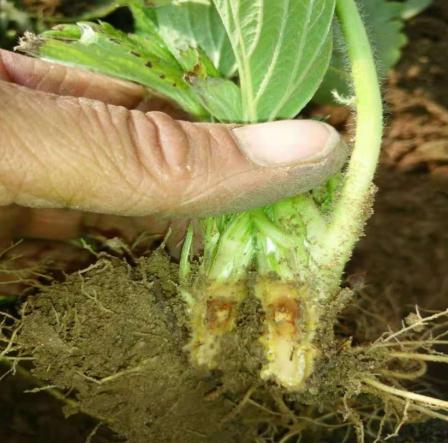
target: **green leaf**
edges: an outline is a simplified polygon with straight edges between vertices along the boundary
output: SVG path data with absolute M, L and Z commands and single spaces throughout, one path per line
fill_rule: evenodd
M 199 79 L 192 82 L 193 92 L 196 92 L 206 110 L 217 120 L 221 122 L 241 122 L 243 117 L 241 94 L 240 88 L 234 82 L 230 80 L 218 78 L 210 78 L 206 79 Z
M 133 16 L 134 22 L 134 30 L 136 34 L 154 38 L 158 41 L 162 41 L 158 33 L 156 22 L 156 17 L 155 10 L 144 6 L 144 2 L 140 0 L 134 0 L 126 2 Z
M 381 76 L 385 76 L 388 72 L 400 59 L 402 47 L 406 44 L 407 40 L 403 32 L 404 20 L 410 18 L 420 12 L 430 4 L 432 0 L 409 0 L 403 3 L 386 0 L 358 0 L 369 34 L 370 39 L 374 49 L 378 67 Z M 330 66 L 323 82 L 314 99 L 319 102 L 333 102 L 332 91 L 336 91 L 341 96 L 351 96 L 351 78 L 347 68 L 347 57 L 343 39 L 337 26 L 335 28 L 335 46 Z
M 403 10 L 403 4 L 391 1 L 379 0 L 363 0 L 364 5 L 362 9 L 366 18 L 367 23 L 367 27 L 370 31 L 370 36 L 381 73 L 386 74 L 389 69 L 399 60 L 401 53 L 401 48 L 406 44 L 407 40 L 403 32 L 404 23 L 401 18 L 401 14 Z
M 321 103 L 332 103 L 335 99 L 332 94 L 337 93 L 341 96 L 348 97 L 351 92 L 351 77 L 350 72 L 347 68 L 348 64 L 348 56 L 346 52 L 345 43 L 338 23 L 335 22 L 333 30 L 333 38 L 334 42 L 332 55 L 330 65 L 322 82 L 313 99 L 313 101 Z
M 169 52 L 158 46 L 154 47 L 148 44 L 146 40 L 136 35 L 127 35 L 106 23 L 99 24 L 84 22 L 77 25 L 60 26 L 55 30 L 45 33 L 31 41 L 23 41 L 19 49 L 31 55 L 38 56 L 52 61 L 80 67 L 104 74 L 135 82 L 147 87 L 153 91 L 173 100 L 189 113 L 200 118 L 208 115 L 191 90 L 190 85 L 184 80 L 184 72 Z
M 162 7 L 156 9 L 157 20 L 160 33 L 174 54 L 181 58 L 180 56 L 182 52 L 191 51 L 191 48 L 202 48 L 214 65 L 224 77 L 230 77 L 235 73 L 236 67 L 236 63 L 231 46 L 222 22 L 214 6 L 206 3 L 202 4 L 190 1 L 182 4 Z
M 183 69 L 186 75 L 204 78 L 208 76 L 219 76 L 220 74 L 204 50 L 189 36 L 184 36 L 180 35 L 178 29 L 185 29 L 191 33 L 195 27 L 189 23 L 185 23 L 184 18 L 188 18 L 197 11 L 201 12 L 201 18 L 203 19 L 204 5 L 197 5 L 192 3 L 181 6 L 173 6 L 157 8 L 151 8 L 144 6 L 144 0 L 133 0 L 129 6 L 132 12 L 134 19 L 136 32 L 140 38 L 146 39 L 146 44 L 154 46 L 158 46 L 170 51 Z M 202 29 L 197 29 L 197 34 L 203 35 Z M 166 18 L 169 24 L 165 27 Z M 212 9 L 209 7 L 205 6 L 205 9 Z M 221 24 L 221 29 L 225 32 Z
M 194 77 L 205 78 L 209 76 L 216 77 L 220 76 L 220 74 L 206 54 L 201 48 L 196 48 L 191 46 L 187 46 L 181 49 L 174 47 L 170 47 L 178 62 L 184 70 L 187 77 Z
M 208 5 L 210 4 L 211 0 L 131 0 L 134 1 L 138 1 L 143 4 L 147 6 L 154 7 L 161 7 L 171 5 L 176 5 L 174 6 L 181 5 L 187 3 L 203 4 Z M 128 0 L 121 0 L 125 3 L 127 3 L 130 1 Z
M 402 11 L 401 16 L 404 20 L 408 20 L 421 13 L 421 12 L 432 4 L 433 0 L 407 0 L 403 6 L 403 10 Z
M 335 0 L 303 0 L 299 1 L 283 0 L 213 0 L 229 36 L 237 60 L 244 108 L 244 120 L 251 122 L 295 117 L 311 98 L 321 82 L 330 61 L 332 42 L 330 30 L 335 6 Z

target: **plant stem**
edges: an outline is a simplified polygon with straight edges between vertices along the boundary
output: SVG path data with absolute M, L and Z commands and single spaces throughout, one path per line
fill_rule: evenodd
M 372 182 L 379 157 L 382 136 L 383 120 L 382 102 L 375 62 L 365 27 L 358 11 L 355 0 L 337 0 L 336 9 L 345 38 L 351 63 L 352 74 L 356 103 L 356 139 L 354 148 L 345 177 L 340 196 L 336 204 L 332 219 L 323 241 L 324 251 L 320 260 L 323 269 L 331 269 L 330 286 L 336 288 L 344 267 L 350 256 L 356 242 L 361 235 L 363 226 L 370 213 L 372 190 Z

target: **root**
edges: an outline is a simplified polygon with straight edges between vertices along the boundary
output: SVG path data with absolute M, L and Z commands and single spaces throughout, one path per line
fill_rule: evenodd
M 416 393 L 407 390 L 408 382 L 419 388 L 424 387 L 421 381 L 430 363 L 448 363 L 448 356 L 436 352 L 433 347 L 448 344 L 446 337 L 448 310 L 423 317 L 418 310 L 407 319 L 400 331 L 389 331 L 374 342 L 351 347 L 349 336 L 355 336 L 355 343 L 363 343 L 351 328 L 368 327 L 367 321 L 378 322 L 379 318 L 372 309 L 371 316 L 363 315 L 359 322 L 348 322 L 341 340 L 329 334 L 316 334 L 315 347 L 322 359 L 311 365 L 312 372 L 300 392 L 286 393 L 272 383 L 265 385 L 252 379 L 243 385 L 240 397 L 233 402 L 225 384 L 213 384 L 213 395 L 218 385 L 218 395 L 211 399 L 218 402 L 222 396 L 230 407 L 215 421 L 217 425 L 230 426 L 235 422 L 256 427 L 258 434 L 255 440 L 260 443 L 290 443 L 308 440 L 307 435 L 337 431 L 337 441 L 352 441 L 356 432 L 356 442 L 362 443 L 366 440 L 380 442 L 396 436 L 405 424 L 432 418 L 448 421 L 448 401 L 431 397 L 421 390 Z M 298 349 L 304 340 L 312 341 L 316 323 L 305 302 L 307 297 L 290 297 L 295 303 L 285 303 L 284 298 L 290 288 L 285 286 L 275 298 L 272 292 L 260 299 L 266 315 L 264 319 L 264 338 L 272 349 L 278 350 L 283 338 L 292 336 L 291 344 Z M 196 330 L 201 332 L 194 343 L 200 347 L 209 335 L 218 350 L 221 336 L 232 332 L 241 288 L 236 288 L 232 294 L 227 286 L 220 299 L 205 297 L 200 298 L 202 310 L 195 319 Z M 83 377 L 86 385 L 94 392 L 113 391 L 124 376 L 137 385 L 142 374 L 148 374 L 147 369 L 154 367 L 147 355 L 126 367 L 119 366 L 99 374 L 88 367 L 75 367 L 74 372 Z M 32 358 L 25 355 L 26 348 L 20 348 L 20 320 L 6 314 L 0 326 L 0 356 L 6 357 L 12 373 L 21 371 L 20 360 Z M 88 271 L 79 271 L 77 291 L 80 302 L 88 304 L 88 311 L 107 319 L 117 311 L 116 305 L 109 305 L 95 286 L 89 285 Z M 57 333 L 65 339 L 67 331 L 74 331 L 77 337 L 79 327 L 77 315 L 73 314 L 69 330 L 63 309 L 57 310 L 50 305 L 48 312 Z M 40 385 L 30 392 L 44 391 L 63 402 L 73 411 L 80 411 L 83 405 L 65 396 L 57 387 L 59 381 L 50 378 L 45 386 Z M 113 419 L 106 417 L 95 417 L 99 423 L 116 425 L 120 419 L 111 411 Z M 107 269 L 108 264 L 104 261 L 90 268 L 90 272 Z M 286 365 L 280 351 L 273 361 L 280 361 L 282 370 Z M 134 335 L 151 334 L 139 330 L 129 332 Z M 207 363 L 212 360 L 214 347 L 207 356 Z M 333 319 L 324 318 L 330 329 Z M 278 384 L 279 376 L 268 377 Z M 283 380 L 287 378 L 289 371 L 283 371 Z M 22 307 L 22 313 L 28 310 L 26 303 Z M 367 330 L 366 338 L 374 334 Z M 261 321 L 257 310 L 257 320 Z
M 391 352 L 390 356 L 396 358 L 417 360 L 433 362 L 444 363 L 448 364 L 448 355 L 420 354 L 422 353 L 399 352 Z
M 78 371 L 77 374 L 81 376 L 87 380 L 98 385 L 101 385 L 109 383 L 121 377 L 132 374 L 137 374 L 141 373 L 144 369 L 145 365 L 157 357 L 153 357 L 142 361 L 138 366 L 127 369 L 124 370 L 103 378 L 99 379 L 94 378 L 87 375 L 83 373 Z
M 17 357 L 17 353 L 19 352 L 20 348 L 17 344 L 17 336 L 21 330 L 21 326 L 20 322 L 17 326 L 17 319 L 6 313 L 0 313 L 3 318 L 0 324 L 0 344 L 4 344 L 4 348 L 0 349 L 0 361 L 18 361 L 22 359 L 28 359 L 21 357 Z M 12 326 L 9 326 L 5 323 L 8 321 L 13 321 Z
M 222 423 L 225 423 L 230 421 L 241 412 L 248 403 L 250 400 L 250 398 L 255 391 L 257 387 L 255 386 L 254 386 L 249 389 L 248 390 L 242 399 L 238 404 L 227 416 L 223 418 Z
M 289 439 L 295 436 L 299 436 L 299 440 L 298 441 L 300 442 L 302 438 L 302 437 L 298 435 L 301 434 L 303 430 L 303 426 L 298 429 L 292 430 L 285 435 L 278 443 L 286 443 L 290 440 Z
M 316 384 L 318 389 L 328 383 L 327 390 L 331 392 L 338 385 L 346 392 L 340 400 L 333 397 L 334 402 L 331 406 L 330 398 L 323 395 L 322 403 L 323 407 L 342 412 L 345 425 L 350 427 L 356 434 L 356 442 L 361 443 L 367 441 L 378 442 L 388 440 L 398 435 L 404 424 L 421 422 L 431 418 L 448 421 L 448 401 L 408 389 L 405 384 L 409 382 L 413 382 L 413 389 L 425 387 L 423 380 L 427 372 L 428 363 L 448 364 L 448 356 L 435 350 L 436 346 L 447 345 L 448 310 L 428 314 L 425 318 L 416 307 L 414 313 L 408 316 L 399 331 L 389 331 L 372 343 L 352 348 L 348 345 L 340 348 L 344 351 L 330 359 L 329 381 L 318 380 Z M 305 422 L 296 417 L 298 425 L 292 426 L 281 441 L 285 443 L 299 433 L 298 426 Z M 341 424 L 337 416 L 330 421 L 332 427 Z M 357 330 L 353 331 L 345 329 L 344 336 L 355 335 Z M 368 325 L 362 322 L 362 334 L 368 331 Z M 376 316 L 374 311 L 369 317 L 375 320 Z M 314 423 L 324 427 L 328 423 Z M 355 321 L 355 329 L 361 323 Z M 345 439 L 352 438 L 348 432 Z
M 346 340 L 339 346 L 340 351 L 329 358 L 329 368 L 321 367 L 323 372 L 314 374 L 317 379 L 313 389 L 322 390 L 321 394 L 312 396 L 309 405 L 298 404 L 308 391 L 297 394 L 296 403 L 292 409 L 280 394 L 274 399 L 274 409 L 266 403 L 258 403 L 251 399 L 247 401 L 268 415 L 259 420 L 272 422 L 276 430 L 269 438 L 264 433 L 261 442 L 288 443 L 303 440 L 304 436 L 316 429 L 322 429 L 330 432 L 347 428 L 347 432 L 339 437 L 343 441 L 351 441 L 354 433 L 357 443 L 386 441 L 398 435 L 404 425 L 411 423 L 419 423 L 431 418 L 448 421 L 448 401 L 408 389 L 405 384 L 412 381 L 413 389 L 424 388 L 423 378 L 430 363 L 439 363 L 448 364 L 448 355 L 436 352 L 434 347 L 448 344 L 446 337 L 448 311 L 427 314 L 425 318 L 416 307 L 415 312 L 406 318 L 401 329 L 397 331 L 389 331 L 371 344 L 352 348 Z M 341 389 L 342 399 L 331 395 L 338 385 Z M 320 416 L 323 410 L 332 412 Z M 325 377 L 325 370 L 329 371 Z M 375 315 L 369 317 L 376 319 Z
M 448 345 L 448 340 L 438 340 L 434 339 L 434 340 L 430 339 L 426 340 L 402 341 L 390 343 L 385 343 L 379 342 L 372 345 L 371 349 L 375 349 L 384 348 L 394 347 L 398 346 L 402 348 L 407 346 L 413 348 L 418 348 L 426 346 L 430 347 L 436 345 Z
M 448 401 L 438 399 L 428 396 L 392 387 L 370 377 L 366 377 L 361 381 L 365 384 L 372 387 L 376 390 L 388 393 L 393 395 L 399 397 L 425 405 L 429 407 L 434 407 L 438 409 L 443 409 L 448 411 Z
M 408 410 L 410 405 L 410 401 L 406 401 L 402 414 L 402 418 L 401 419 L 396 426 L 393 432 L 387 436 L 386 435 L 385 440 L 389 440 L 390 439 L 398 436 L 401 429 L 408 421 L 409 417 L 408 414 Z M 380 440 L 381 435 L 378 435 L 378 443 Z
M 436 320 L 444 316 L 448 316 L 448 309 L 444 311 L 436 313 L 430 316 L 426 317 L 421 317 L 419 310 L 416 307 L 416 315 L 417 319 L 407 326 L 392 334 L 380 338 L 373 346 L 380 344 L 391 342 L 392 340 L 396 340 L 398 343 L 398 337 L 410 332 L 415 331 L 419 332 L 419 329 L 425 328 Z
M 98 428 L 104 424 L 111 425 L 114 421 L 108 417 L 101 416 L 92 414 L 83 410 L 80 404 L 75 400 L 68 397 L 60 390 L 56 387 L 51 385 L 45 386 L 40 385 L 38 380 L 26 369 L 16 364 L 11 364 L 10 359 L 3 359 L 5 360 L 0 360 L 0 362 L 10 366 L 10 370 L 6 372 L 6 376 L 10 374 L 15 375 L 17 374 L 30 381 L 35 385 L 38 385 L 36 388 L 24 392 L 27 393 L 35 393 L 44 392 L 66 405 L 73 411 L 78 411 L 98 421 Z
M 424 361 L 420 361 L 418 369 L 412 372 L 401 372 L 384 369 L 380 370 L 381 374 L 388 377 L 396 379 L 407 380 L 414 380 L 418 379 L 422 377 L 426 374 L 427 366 Z

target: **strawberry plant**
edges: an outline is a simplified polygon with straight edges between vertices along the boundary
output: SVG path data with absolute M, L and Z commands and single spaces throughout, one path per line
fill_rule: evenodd
M 254 294 L 263 309 L 264 330 L 260 339 L 265 353 L 260 378 L 274 382 L 290 392 L 306 392 L 308 383 L 329 343 L 328 332 L 337 313 L 347 301 L 349 291 L 340 291 L 344 268 L 371 212 L 374 191 L 373 180 L 379 156 L 383 126 L 383 114 L 378 72 L 385 72 L 395 63 L 406 40 L 402 33 L 403 21 L 427 6 L 427 1 L 394 2 L 383 0 L 238 0 L 156 1 L 147 6 L 143 0 L 121 1 L 129 7 L 134 17 L 135 33 L 126 34 L 105 23 L 82 22 L 58 26 L 38 36 L 26 36 L 19 47 L 23 52 L 49 60 L 77 66 L 138 83 L 178 105 L 195 120 L 242 124 L 296 118 L 310 101 L 339 100 L 352 105 L 356 114 L 356 131 L 351 155 L 346 167 L 323 184 L 312 184 L 300 194 L 266 206 L 232 214 L 206 216 L 200 223 L 200 233 L 190 226 L 186 235 L 179 268 L 180 291 L 190 318 L 191 339 L 188 347 L 193 365 L 214 369 L 222 337 L 233 330 L 239 306 L 249 294 Z M 433 417 L 447 418 L 436 410 L 447 409 L 448 403 L 390 385 L 374 375 L 359 372 L 358 392 L 374 393 L 394 405 L 404 401 L 406 407 Z M 393 345 L 392 338 L 409 333 L 409 327 L 370 348 L 355 351 L 381 360 L 385 366 L 392 359 L 431 361 L 435 356 L 418 352 L 418 342 L 409 340 L 411 348 L 385 356 L 380 350 Z M 201 236 L 203 247 L 201 257 L 193 257 L 192 248 L 195 236 Z M 415 321 L 415 327 L 425 327 L 438 316 Z M 363 15 L 368 23 L 366 32 Z

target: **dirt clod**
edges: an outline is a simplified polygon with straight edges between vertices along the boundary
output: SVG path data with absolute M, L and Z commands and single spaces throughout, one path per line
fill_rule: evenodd
M 228 443 L 241 441 L 241 428 L 233 421 L 224 419 L 231 413 L 239 399 L 248 388 L 257 367 L 227 365 L 226 377 L 220 378 L 217 374 L 205 375 L 191 367 L 187 354 L 182 350 L 188 341 L 184 307 L 177 296 L 175 269 L 166 256 L 158 252 L 149 259 L 141 259 L 135 268 L 118 259 L 100 260 L 89 272 L 72 274 L 65 283 L 51 286 L 25 306 L 19 339 L 24 353 L 31 352 L 36 360 L 33 375 L 54 385 L 64 392 L 74 392 L 81 411 L 104 422 L 130 442 L 224 442 Z M 242 346 L 234 339 L 226 344 L 237 355 Z M 209 394 L 220 389 L 226 394 L 214 397 Z M 72 406 L 65 409 L 68 414 L 78 412 Z M 244 427 L 244 433 L 251 432 L 250 427 Z

